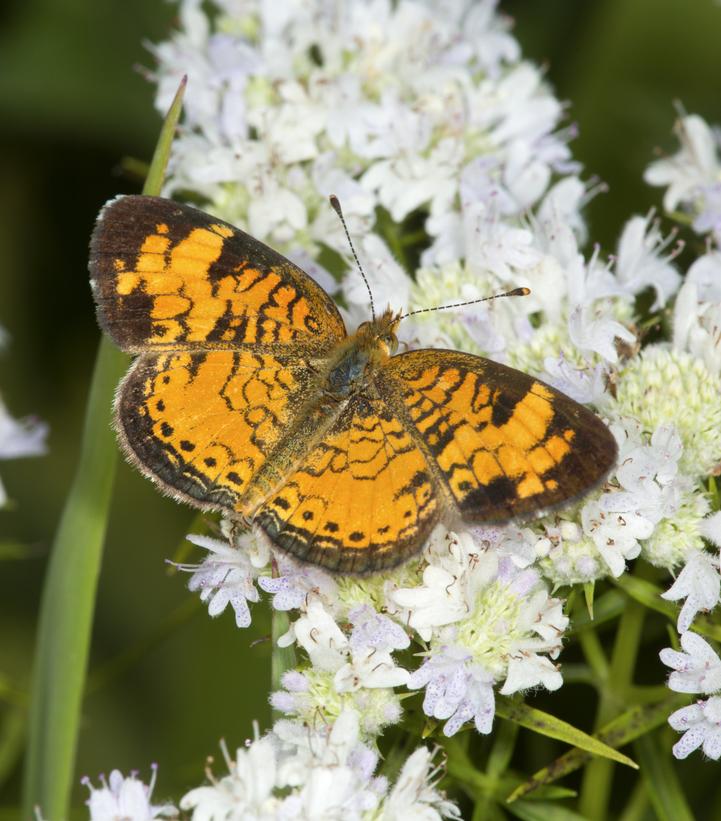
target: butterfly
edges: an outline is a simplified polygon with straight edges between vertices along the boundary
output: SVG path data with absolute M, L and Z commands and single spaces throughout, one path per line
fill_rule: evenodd
M 417 554 L 437 523 L 501 523 L 535 516 L 583 494 L 602 481 L 615 462 L 617 450 L 613 436 L 596 414 L 536 378 L 493 361 L 464 352 L 436 349 L 397 351 L 400 315 L 388 309 L 349 335 L 334 301 L 314 280 L 289 260 L 239 229 L 190 206 L 151 196 L 123 196 L 109 202 L 100 212 L 91 240 L 89 265 L 99 324 L 123 351 L 138 355 L 116 391 L 115 422 L 121 447 L 130 462 L 168 494 L 202 510 L 219 511 L 262 530 L 276 547 L 302 561 L 341 573 L 363 574 L 390 568 Z

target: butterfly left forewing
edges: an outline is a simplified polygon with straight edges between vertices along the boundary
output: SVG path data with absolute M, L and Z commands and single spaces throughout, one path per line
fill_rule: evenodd
M 617 448 L 613 435 L 594 413 L 544 383 L 524 373 L 480 357 L 455 351 L 416 350 L 393 357 L 379 378 L 400 406 L 412 434 L 436 469 L 434 474 L 444 487 L 449 504 L 446 513 L 450 519 L 456 513 L 469 522 L 499 522 L 536 515 L 584 494 L 602 481 L 615 463 Z
M 111 200 L 100 213 L 90 243 L 90 275 L 100 325 L 123 350 L 133 353 L 152 350 L 235 349 L 241 346 L 279 350 L 283 347 L 327 352 L 346 336 L 344 324 L 331 297 L 309 276 L 281 254 L 232 225 L 188 205 L 158 197 L 130 195 Z

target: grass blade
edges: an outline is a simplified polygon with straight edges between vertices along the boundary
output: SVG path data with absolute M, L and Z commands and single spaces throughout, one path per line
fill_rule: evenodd
M 101 341 L 91 384 L 79 461 L 55 538 L 43 590 L 35 659 L 24 789 L 24 818 L 33 818 L 33 807 L 39 806 L 44 817 L 56 819 L 68 818 L 80 716 L 87 666 L 97 585 L 117 459 L 117 448 L 110 422 L 112 400 L 117 383 L 127 367 L 128 358 L 103 337 Z M 144 189 L 145 194 L 159 194 L 181 108 L 184 80 L 164 122 Z

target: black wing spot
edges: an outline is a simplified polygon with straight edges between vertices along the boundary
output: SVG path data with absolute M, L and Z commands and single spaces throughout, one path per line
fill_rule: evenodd
M 339 527 L 337 523 L 331 521 L 325 522 L 324 528 L 327 532 L 334 533 L 338 531 Z
M 349 536 L 349 541 L 354 542 L 359 542 L 363 540 L 365 536 L 364 532 L 358 531 L 353 531 Z
M 234 471 L 229 471 L 227 474 L 227 479 L 237 485 L 242 485 L 242 481 L 239 475 Z
M 166 437 L 172 437 L 174 430 L 166 421 L 161 424 L 161 431 L 162 435 Z
M 523 397 L 520 397 L 515 400 L 508 396 L 499 393 L 492 399 L 492 408 L 491 421 L 494 426 L 499 427 L 506 424 L 513 415 L 516 405 Z
M 277 507 L 283 510 L 289 510 L 290 504 L 285 498 L 281 497 L 277 497 L 277 498 L 273 500 L 273 504 Z
M 164 411 L 166 406 L 163 400 L 158 400 L 156 404 L 156 407 L 158 411 Z
M 208 457 L 204 459 L 204 463 L 206 466 L 211 468 L 216 466 L 217 463 L 215 458 L 213 457 Z
M 195 448 L 195 444 L 194 444 L 188 440 L 182 440 L 180 443 L 180 447 L 183 451 L 188 452 L 192 452 Z
M 305 521 L 309 521 L 313 519 L 313 515 L 315 515 L 310 511 L 307 510 L 303 512 L 302 517 Z

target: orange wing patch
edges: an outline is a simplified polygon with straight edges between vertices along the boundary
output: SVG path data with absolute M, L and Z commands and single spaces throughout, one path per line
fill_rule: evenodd
M 171 494 L 179 494 L 196 505 L 208 508 L 240 509 L 242 497 L 292 423 L 298 408 L 309 390 L 307 366 L 301 361 L 288 362 L 268 354 L 255 354 L 248 351 L 199 351 L 140 356 L 121 385 L 116 402 L 116 422 L 125 450 L 133 462 Z
M 544 510 L 585 492 L 607 473 L 615 459 L 615 447 L 606 426 L 591 412 L 534 378 L 488 360 L 455 351 L 414 351 L 392 358 L 382 376 L 393 380 L 395 393 L 401 397 L 418 441 L 426 448 L 462 517 L 472 521 L 502 521 Z
M 334 302 L 314 281 L 287 259 L 243 232 L 196 209 L 159 198 L 127 196 L 112 201 L 102 212 L 91 242 L 91 280 L 96 298 L 100 323 L 123 349 L 132 352 L 202 348 L 230 349 L 245 345 L 275 347 L 292 344 L 320 351 L 327 350 L 345 337 L 345 328 Z
M 302 560 L 340 572 L 366 572 L 396 565 L 417 551 L 439 518 L 441 506 L 435 492 L 427 461 L 402 423 L 381 400 L 351 402 L 329 430 L 304 458 L 300 466 L 288 476 L 286 482 L 254 515 L 254 521 L 264 529 L 274 543 Z

